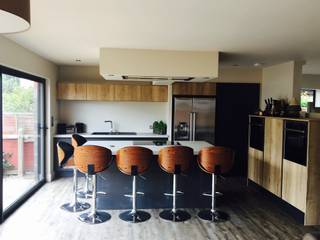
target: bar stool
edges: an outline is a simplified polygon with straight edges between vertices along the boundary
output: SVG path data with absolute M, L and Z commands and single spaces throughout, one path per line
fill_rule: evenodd
M 89 208 L 90 208 L 90 204 L 78 202 L 77 197 L 77 187 L 78 183 L 77 178 L 77 170 L 75 166 L 74 165 L 74 160 L 72 156 L 73 156 L 74 150 L 73 146 L 68 143 L 60 141 L 57 143 L 57 147 L 59 166 L 65 168 L 72 168 L 73 170 L 73 186 L 74 198 L 73 202 L 64 204 L 60 207 L 64 210 L 71 212 L 76 212 L 83 211 Z
M 212 175 L 212 190 L 210 196 L 212 200 L 211 203 L 211 210 L 204 210 L 199 212 L 198 215 L 201 219 L 210 221 L 214 222 L 218 222 L 225 221 L 229 219 L 229 215 L 227 213 L 217 210 L 215 206 L 215 200 L 216 196 L 215 191 L 216 179 L 217 175 L 228 172 L 232 168 L 234 160 L 234 153 L 231 149 L 223 147 L 207 147 L 201 149 L 198 156 L 198 162 L 199 166 L 203 171 Z M 203 194 L 207 196 L 207 194 Z
M 158 162 L 161 168 L 168 173 L 173 175 L 173 194 L 165 194 L 173 197 L 173 206 L 171 210 L 165 210 L 160 213 L 160 217 L 166 220 L 176 222 L 180 222 L 185 221 L 191 218 L 190 214 L 185 211 L 176 209 L 176 199 L 177 193 L 182 193 L 176 190 L 177 175 L 187 172 L 189 168 L 190 164 L 193 159 L 193 149 L 188 147 L 182 146 L 171 146 L 160 149 L 158 158 Z
M 87 173 L 90 176 L 92 176 L 93 186 L 93 193 L 92 197 L 93 199 L 91 212 L 81 214 L 79 217 L 80 221 L 91 224 L 96 224 L 101 223 L 107 221 L 111 218 L 111 215 L 105 212 L 97 211 L 96 202 L 97 204 L 97 180 L 96 175 L 101 172 L 105 171 L 112 163 L 112 153 L 109 149 L 99 146 L 82 146 L 75 148 L 74 154 L 74 158 L 75 164 L 78 170 L 83 173 Z
M 119 218 L 126 222 L 137 223 L 146 221 L 151 218 L 151 215 L 145 211 L 137 210 L 136 205 L 136 193 L 140 194 L 136 190 L 136 177 L 140 174 L 144 173 L 148 169 L 150 161 L 153 155 L 152 150 L 142 147 L 134 146 L 136 147 L 124 147 L 117 151 L 116 158 L 116 163 L 119 170 L 123 173 L 127 175 L 133 176 L 132 187 L 132 196 L 128 196 L 132 198 L 132 209 L 128 211 L 122 212 L 119 216 Z
M 92 180 L 87 173 L 86 175 L 85 173 L 85 185 L 83 191 L 78 191 L 77 193 L 79 198 L 81 198 L 88 199 L 92 197 Z M 75 148 L 81 146 L 87 142 L 87 139 L 82 136 L 78 134 L 73 134 L 71 138 L 71 142 L 73 147 Z

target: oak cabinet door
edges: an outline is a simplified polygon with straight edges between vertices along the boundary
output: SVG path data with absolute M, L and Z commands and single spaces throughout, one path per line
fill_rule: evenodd
M 57 86 L 57 95 L 59 100 L 86 100 L 87 94 L 87 88 L 86 83 L 58 83 Z
M 283 120 L 275 118 L 265 118 L 265 130 L 264 153 L 263 176 L 262 186 L 266 189 L 278 196 L 281 197 L 281 187 L 282 189 L 281 183 L 282 179 L 281 178 L 282 174 L 283 144 Z
M 282 193 L 282 199 L 289 203 L 303 212 L 306 212 L 307 187 L 307 167 L 284 159 L 283 162 L 283 170 Z
M 263 151 L 262 151 L 249 147 L 248 156 L 248 178 L 254 182 L 260 185 L 262 185 L 263 171 L 263 155 L 264 155 Z
M 113 101 L 114 99 L 114 85 L 110 84 L 87 84 L 87 100 L 106 101 Z

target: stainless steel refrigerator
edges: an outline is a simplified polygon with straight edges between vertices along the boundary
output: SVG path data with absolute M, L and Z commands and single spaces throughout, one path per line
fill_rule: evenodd
M 180 97 L 176 97 L 172 100 L 174 101 L 173 118 L 173 128 L 174 140 L 187 140 L 192 141 L 199 140 L 203 140 L 213 144 L 215 143 L 215 120 L 216 98 L 194 98 Z

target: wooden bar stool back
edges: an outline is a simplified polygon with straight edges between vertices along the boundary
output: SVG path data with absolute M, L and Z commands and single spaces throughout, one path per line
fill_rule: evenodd
M 82 191 L 78 191 L 77 194 L 79 198 L 88 199 L 92 197 L 92 180 L 86 172 L 85 177 L 85 183 L 84 188 Z M 84 145 L 87 141 L 88 140 L 84 137 L 78 134 L 72 134 L 71 141 L 71 143 L 74 148 Z
M 177 175 L 187 172 L 194 157 L 193 153 L 193 149 L 185 146 L 170 146 L 164 148 L 160 150 L 158 158 L 158 162 L 161 168 L 168 173 L 173 175 L 173 194 L 165 194 L 165 195 L 174 197 L 172 202 L 173 206 L 171 210 L 165 210 L 160 213 L 160 217 L 166 220 L 176 222 L 180 222 L 185 221 L 191 218 L 191 216 L 188 212 L 176 209 L 176 201 L 177 193 L 183 193 L 176 190 L 177 184 L 176 185 L 177 179 Z
M 132 198 L 132 209 L 124 212 L 119 215 L 119 218 L 127 222 L 135 223 L 147 221 L 152 216 L 145 211 L 137 210 L 136 205 L 136 194 L 140 192 L 136 192 L 136 177 L 140 174 L 144 173 L 148 169 L 153 156 L 152 150 L 143 147 L 133 146 L 129 147 L 124 147 L 117 151 L 116 158 L 116 163 L 119 170 L 123 173 L 127 175 L 133 176 L 132 187 L 132 195 L 128 196 Z
M 97 180 L 96 175 L 101 172 L 105 171 L 112 163 L 112 153 L 109 149 L 99 146 L 82 146 L 75 148 L 74 154 L 74 158 L 75 164 L 78 170 L 83 173 L 87 174 L 92 177 L 93 184 L 92 207 L 91 212 L 82 214 L 79 216 L 79 220 L 86 223 L 92 224 L 96 224 L 101 223 L 107 221 L 111 219 L 111 215 L 105 212 L 97 211 L 96 202 L 97 204 Z
M 229 215 L 227 213 L 217 210 L 215 206 L 216 193 L 215 191 L 216 179 L 217 175 L 221 174 L 226 173 L 232 169 L 234 161 L 234 153 L 231 149 L 223 147 L 207 147 L 200 150 L 198 157 L 198 164 L 201 169 L 207 173 L 212 174 L 212 190 L 210 196 L 212 200 L 211 205 L 211 210 L 204 210 L 199 212 L 198 215 L 201 219 L 210 221 L 214 222 L 218 222 L 225 221 L 229 219 Z
M 73 191 L 74 197 L 72 202 L 63 204 L 60 209 L 62 209 L 69 212 L 77 212 L 85 210 L 89 208 L 90 208 L 90 204 L 86 203 L 82 203 L 78 201 L 77 196 L 77 190 L 78 186 L 77 177 L 77 170 L 74 164 L 74 160 L 73 156 L 74 152 L 74 147 L 68 143 L 60 141 L 57 144 L 57 149 L 59 165 L 61 167 L 65 167 L 72 168 L 73 170 Z

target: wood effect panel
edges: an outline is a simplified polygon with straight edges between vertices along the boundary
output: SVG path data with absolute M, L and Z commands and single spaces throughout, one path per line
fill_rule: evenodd
M 96 84 L 88 83 L 87 86 L 87 98 L 86 100 L 106 101 L 113 101 L 115 98 L 115 85 L 111 84 Z
M 168 86 L 152 86 L 152 101 L 155 102 L 167 102 L 168 100 Z
M 219 147 L 215 146 L 214 147 L 210 147 L 202 148 L 199 153 L 198 156 L 198 163 L 201 169 L 206 172 L 210 174 L 214 173 L 216 174 L 225 173 L 231 170 L 232 167 L 234 162 L 234 153 L 231 149 L 223 147 Z M 219 169 L 215 168 L 219 166 Z M 216 171 L 218 170 L 219 172 Z
M 174 83 L 173 86 L 172 91 L 173 95 L 184 95 L 211 96 L 215 96 L 216 94 L 216 83 L 209 82 L 199 83 L 186 83 L 176 82 L 178 83 Z
M 89 146 L 80 146 L 75 148 L 74 153 L 74 160 L 76 168 L 80 171 L 84 173 L 88 173 L 88 165 L 93 165 L 94 167 L 94 173 L 98 173 L 103 171 L 107 169 L 112 159 L 112 154 L 111 150 L 100 146 L 91 146 L 87 145 Z
M 102 84 L 98 83 L 57 83 L 58 99 L 61 100 L 84 100 L 107 101 L 123 101 L 146 102 L 168 102 L 168 86 L 160 86 L 148 85 L 144 83 L 140 84 L 114 84 L 106 83 Z
M 263 173 L 263 177 L 262 186 L 266 189 L 278 196 L 281 197 L 281 191 L 282 165 L 283 153 L 282 155 L 283 149 L 283 120 L 275 118 L 265 118 L 265 129 L 264 154 Z
M 86 83 L 63 83 L 59 82 L 61 83 L 57 83 L 57 98 L 60 100 L 86 100 L 87 96 L 87 88 Z
M 125 174 L 130 175 L 132 175 L 132 166 L 136 166 L 137 168 L 137 174 L 141 174 L 147 170 L 148 168 L 153 155 L 153 153 L 150 149 L 142 147 L 135 146 L 131 146 L 129 147 L 124 147 L 117 151 L 116 158 L 116 163 L 119 170 Z
M 183 146 L 171 146 L 163 148 L 159 151 L 158 159 L 158 162 L 161 168 L 165 171 L 172 174 L 175 172 L 175 166 L 178 165 L 180 166 L 181 172 L 187 172 L 190 166 L 190 164 L 193 159 L 193 149 L 189 147 Z
M 320 122 L 309 122 L 309 126 L 308 157 L 308 177 L 307 194 L 307 198 L 305 220 L 305 225 L 320 225 L 320 196 L 319 192 L 320 180 L 320 144 L 319 146 L 320 140 Z
M 295 207 L 304 212 L 306 212 L 307 185 L 307 167 L 298 164 L 287 160 L 283 158 L 283 169 L 282 192 L 282 199 L 286 201 Z
M 263 161 L 264 155 L 263 151 L 262 151 L 249 147 L 248 154 L 248 178 L 254 182 L 260 185 L 262 185 L 263 173 Z
M 140 101 L 141 89 L 142 88 L 138 85 L 115 85 L 115 96 L 114 100 L 117 101 Z

